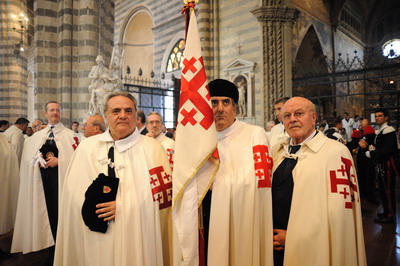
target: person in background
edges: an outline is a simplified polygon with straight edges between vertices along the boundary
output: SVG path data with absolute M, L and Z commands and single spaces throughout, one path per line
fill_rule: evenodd
M 50 101 L 45 106 L 45 116 L 48 121 L 47 128 L 37 132 L 25 140 L 20 169 L 20 184 L 16 219 L 11 250 L 12 253 L 19 252 L 28 253 L 37 251 L 48 248 L 50 254 L 48 263 L 53 264 L 54 248 L 56 239 L 58 216 L 58 206 L 67 168 L 74 151 L 79 143 L 72 130 L 65 127 L 61 122 L 61 108 L 59 103 L 55 101 Z
M 343 128 L 346 134 L 346 138 L 347 142 L 351 142 L 351 137 L 353 129 L 354 119 L 349 116 L 348 112 L 344 112 L 342 122 Z
M 71 129 L 74 133 L 75 137 L 77 137 L 79 141 L 80 142 L 83 138 L 82 134 L 79 131 L 79 123 L 76 121 L 74 121 L 71 125 Z
M 337 118 L 330 124 L 330 128 L 329 129 L 325 131 L 325 135 L 329 138 L 333 139 L 345 145 L 347 144 L 347 139 L 344 138 L 341 133 L 340 133 L 343 128 L 342 120 L 341 118 Z
M 395 189 L 396 173 L 398 173 L 395 162 L 394 157 L 398 152 L 397 139 L 396 133 L 393 127 L 388 125 L 389 114 L 387 110 L 383 109 L 377 109 L 375 112 L 375 120 L 379 128 L 376 133 L 376 137 L 372 145 L 368 144 L 367 140 L 360 140 L 359 144 L 362 149 L 366 149 L 365 156 L 374 162 L 376 175 L 378 181 L 381 199 L 383 207 L 383 213 L 378 213 L 378 216 L 374 220 L 375 222 L 392 224 L 396 223 L 396 202 Z
M 37 119 L 35 119 L 32 123 L 32 127 L 33 133 L 35 133 L 40 130 L 41 124 L 42 126 L 42 121 Z
M 2 133 L 6 131 L 10 126 L 9 121 L 5 120 L 0 120 L 0 133 Z
M 84 124 L 82 130 L 83 128 L 84 137 L 87 138 L 96 135 L 104 133 L 106 130 L 104 119 L 100 114 L 96 114 L 96 115 L 89 116 Z
M 136 125 L 138 129 L 140 134 L 145 135 L 148 133 L 146 126 L 146 117 L 143 111 L 142 110 L 138 110 L 137 113 L 137 121 Z
M 27 138 L 33 135 L 33 131 L 32 127 L 28 126 L 25 132 L 24 137 L 25 138 Z
M 273 146 L 285 140 L 288 136 L 286 132 L 285 131 L 282 120 L 281 111 L 282 107 L 287 100 L 291 98 L 288 97 L 284 97 L 279 99 L 274 103 L 274 113 L 275 113 L 278 124 L 271 129 L 269 136 L 269 147 L 273 148 Z
M 27 128 L 29 124 L 29 120 L 25 118 L 18 118 L 13 126 L 9 127 L 4 133 L 8 140 L 9 141 L 16 152 L 18 159 L 19 162 L 21 162 L 21 158 L 23 150 L 24 144 L 25 139 L 23 135 Z
M 165 136 L 162 132 L 163 120 L 161 115 L 157 112 L 152 112 L 148 114 L 147 119 L 147 124 L 146 126 L 148 133 L 145 135 L 151 137 L 159 141 L 165 149 L 167 157 L 171 167 L 172 170 L 173 166 L 173 158 L 175 143 L 172 139 Z

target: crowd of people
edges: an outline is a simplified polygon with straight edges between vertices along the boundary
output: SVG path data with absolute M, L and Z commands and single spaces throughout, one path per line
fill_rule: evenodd
M 330 123 L 318 122 L 316 108 L 312 102 L 302 97 L 286 97 L 276 101 L 274 107 L 276 121 L 268 122 L 266 130 L 237 120 L 239 96 L 238 87 L 229 81 L 217 79 L 208 83 L 218 144 L 219 169 L 203 200 L 200 216 L 203 226 L 206 265 L 366 265 L 361 212 L 362 199 L 373 203 L 382 202 L 383 210 L 374 221 L 378 223 L 396 223 L 395 178 L 398 174 L 395 157 L 398 152 L 398 140 L 395 129 L 387 124 L 389 116 L 385 109 L 375 111 L 375 128 L 364 118 L 343 113 L 343 117 L 334 118 Z M 34 120 L 28 134 L 29 120 L 20 117 L 11 127 L 8 121 L 0 120 L 0 161 L 1 167 L 0 235 L 13 230 L 11 252 L 24 254 L 45 249 L 49 249 L 48 265 L 183 265 L 182 253 L 177 244 L 176 229 L 171 217 L 175 138 L 175 129 L 166 129 L 161 113 L 153 112 L 146 114 L 138 108 L 136 99 L 129 93 L 119 91 L 107 95 L 104 104 L 104 117 L 98 113 L 87 117 L 80 133 L 78 122 L 74 121 L 69 129 L 61 123 L 61 105 L 53 100 L 46 104 L 44 112 L 47 121 Z M 376 186 L 380 189 L 379 200 L 375 194 Z M 1 257 L 10 255 L 2 251 Z

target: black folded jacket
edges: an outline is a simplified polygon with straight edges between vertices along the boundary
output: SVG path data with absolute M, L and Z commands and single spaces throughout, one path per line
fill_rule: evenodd
M 54 145 L 52 145 L 47 142 L 38 150 L 42 153 L 43 158 L 46 160 L 50 158 L 51 157 L 57 157 L 58 159 L 58 150 L 56 146 Z
M 88 188 L 85 194 L 85 200 L 82 207 L 81 213 L 86 226 L 91 230 L 97 232 L 106 233 L 108 226 L 108 222 L 102 220 L 105 218 L 98 218 L 98 214 L 95 213 L 97 209 L 96 206 L 97 204 L 102 203 L 113 201 L 116 199 L 117 189 L 118 191 L 119 180 L 118 178 L 106 176 L 105 174 L 101 173 L 93 182 Z

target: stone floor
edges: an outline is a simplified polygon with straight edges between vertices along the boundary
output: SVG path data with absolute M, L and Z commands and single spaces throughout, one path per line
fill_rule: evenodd
M 377 205 L 366 202 L 363 202 L 362 206 L 363 218 L 363 222 L 367 260 L 369 266 L 387 266 L 400 265 L 400 223 L 397 225 L 377 224 L 373 222 L 377 212 L 381 211 Z M 5 259 L 0 259 L 0 266 L 6 266 L 22 265 L 25 266 L 45 266 L 50 252 L 47 250 L 37 252 L 23 255 L 21 254 L 14 254 L 10 257 Z M 0 236 L 0 248 L 4 251 L 10 251 L 12 233 L 10 233 Z M 400 221 L 400 200 L 398 202 L 397 220 Z

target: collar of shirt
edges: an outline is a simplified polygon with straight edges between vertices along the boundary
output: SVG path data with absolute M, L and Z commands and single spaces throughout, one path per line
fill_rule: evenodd
M 98 136 L 100 141 L 109 142 L 114 142 L 116 149 L 121 153 L 127 150 L 135 145 L 139 139 L 140 135 L 139 130 L 135 130 L 132 134 L 125 138 L 120 140 L 114 141 L 108 129 L 102 134 Z
M 315 129 L 314 132 L 306 139 L 302 142 L 297 144 L 296 145 L 302 145 L 314 137 L 317 132 Z M 289 144 L 290 146 L 294 146 L 295 144 L 293 144 L 293 140 L 291 139 L 290 138 Z
M 233 124 L 229 127 L 221 131 L 217 132 L 217 139 L 219 140 L 223 139 L 228 136 L 235 132 L 238 128 L 240 128 L 242 122 L 241 122 L 237 119 L 236 119 Z
M 60 122 L 58 123 L 54 125 L 53 125 L 48 124 L 46 128 L 47 129 L 47 133 L 50 133 L 51 127 L 52 126 L 53 126 L 53 131 L 54 133 L 58 133 L 61 129 L 63 126 L 64 125 Z

